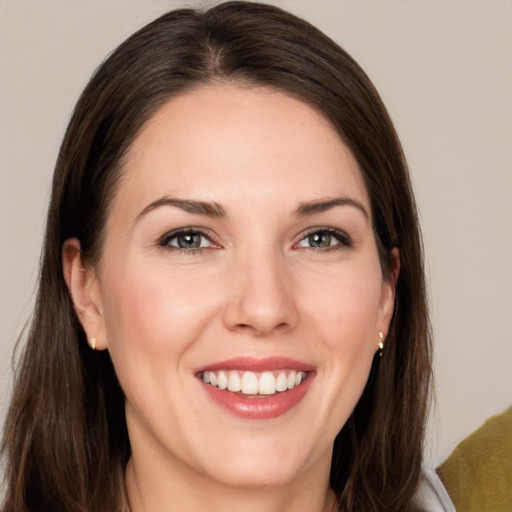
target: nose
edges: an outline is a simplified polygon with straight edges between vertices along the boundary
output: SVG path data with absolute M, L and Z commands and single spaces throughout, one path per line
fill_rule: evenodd
M 232 331 L 236 331 L 258 337 L 263 337 L 278 332 L 285 332 L 291 330 L 297 325 L 299 317 L 294 290 L 294 281 L 286 262 L 276 254 L 260 254 L 246 257 L 235 263 L 230 275 L 228 285 L 230 292 L 223 313 L 223 320 L 226 327 Z

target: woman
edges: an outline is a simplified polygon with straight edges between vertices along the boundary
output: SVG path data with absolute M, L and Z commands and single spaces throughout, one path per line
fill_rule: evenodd
M 272 6 L 231 1 L 204 12 L 183 10 L 167 13 L 128 39 L 98 69 L 80 98 L 63 141 L 54 176 L 37 302 L 6 425 L 3 448 L 7 461 L 7 493 L 3 510 L 138 511 L 217 509 L 330 511 L 419 510 L 417 491 L 422 477 L 422 446 L 431 372 L 431 351 L 420 237 L 414 201 L 400 144 L 380 98 L 361 68 L 342 50 L 312 26 Z

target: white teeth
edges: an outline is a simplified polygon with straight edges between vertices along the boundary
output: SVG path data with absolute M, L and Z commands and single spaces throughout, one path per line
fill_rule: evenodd
M 264 372 L 261 376 L 259 382 L 258 390 L 259 394 L 268 395 L 275 394 L 276 390 L 276 380 L 273 374 L 269 372 Z
M 286 390 L 287 390 L 288 386 L 286 374 L 282 371 L 278 376 L 276 380 L 276 391 L 278 392 L 282 392 Z
M 229 373 L 228 384 L 228 390 L 232 392 L 237 392 L 241 391 L 241 378 L 238 372 L 231 372 Z
M 228 386 L 228 379 L 226 375 L 223 371 L 220 371 L 218 375 L 218 385 L 219 389 L 226 389 Z
M 222 390 L 226 389 L 234 393 L 241 392 L 247 395 L 271 395 L 293 389 L 304 381 L 306 377 L 306 373 L 302 371 L 290 370 L 271 371 L 256 373 L 249 371 L 234 370 L 230 371 L 222 370 L 224 371 L 204 371 L 200 376 L 205 384 L 209 384 Z
M 287 385 L 288 389 L 293 389 L 294 386 L 295 388 L 295 381 L 296 373 L 293 369 L 288 376 L 287 381 Z
M 248 372 L 248 371 L 243 374 L 241 381 L 241 389 L 242 393 L 247 394 L 258 394 L 258 380 L 256 376 L 253 372 Z

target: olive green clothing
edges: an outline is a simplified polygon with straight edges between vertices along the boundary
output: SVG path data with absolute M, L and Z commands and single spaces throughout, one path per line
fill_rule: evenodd
M 512 406 L 504 412 L 487 420 L 480 428 L 460 443 L 448 458 L 437 470 L 440 477 L 458 512 L 512 512 Z

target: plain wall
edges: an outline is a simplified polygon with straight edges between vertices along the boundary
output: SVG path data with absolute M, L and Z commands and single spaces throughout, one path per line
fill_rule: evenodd
M 458 442 L 490 416 L 506 408 L 512 401 L 512 20 L 512 3 L 508 0 L 402 0 L 372 1 L 340 0 L 285 0 L 273 2 L 313 22 L 353 55 L 372 78 L 392 116 L 408 157 L 422 220 L 432 300 L 436 357 L 436 405 L 429 428 L 429 456 L 434 465 L 443 460 Z M 208 2 L 134 1 L 0 0 L 0 360 L 0 421 L 5 413 L 10 389 L 10 357 L 15 341 L 31 309 L 50 182 L 57 151 L 73 106 L 87 79 L 106 54 L 136 29 L 172 6 L 204 5 Z

